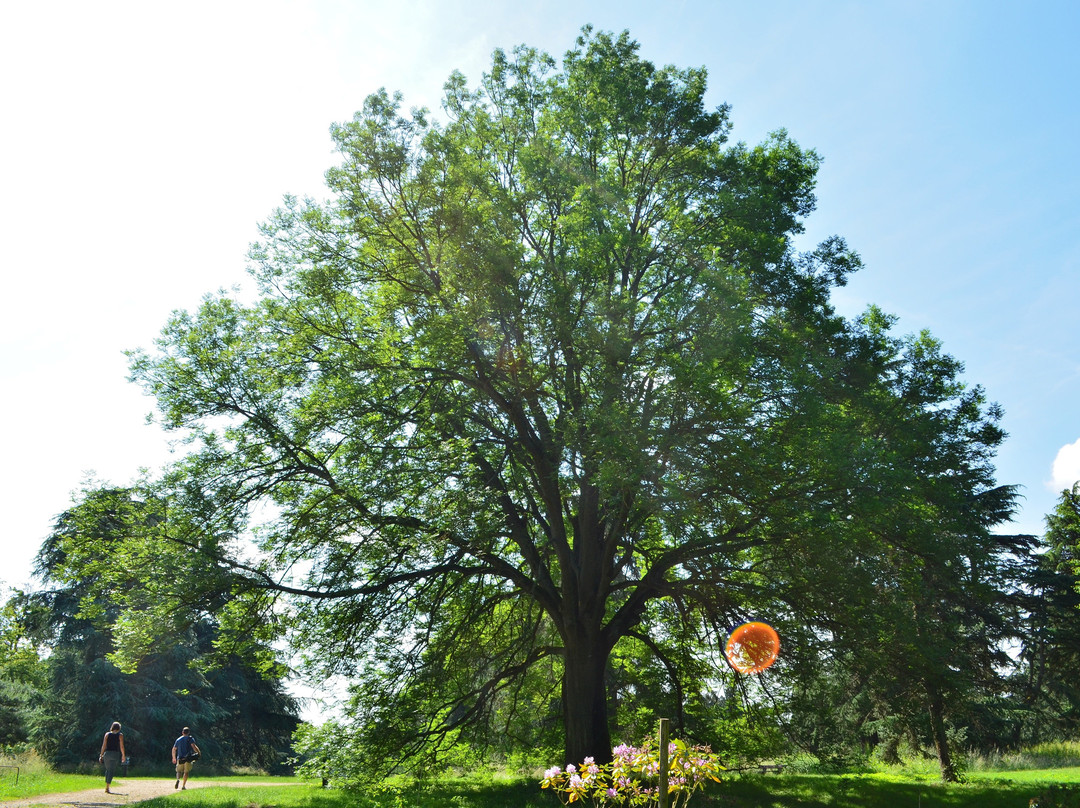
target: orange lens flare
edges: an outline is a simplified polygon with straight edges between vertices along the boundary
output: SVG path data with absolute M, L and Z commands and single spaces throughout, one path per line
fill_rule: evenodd
M 732 667 L 743 674 L 759 673 L 771 666 L 777 659 L 780 648 L 779 635 L 770 625 L 760 622 L 748 622 L 736 628 L 728 638 L 725 649 L 725 654 Z

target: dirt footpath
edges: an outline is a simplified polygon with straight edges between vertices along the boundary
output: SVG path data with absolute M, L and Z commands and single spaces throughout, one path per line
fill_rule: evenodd
M 27 806 L 55 806 L 59 808 L 69 806 L 81 808 L 109 808 L 159 797 L 183 793 L 174 787 L 175 779 L 140 779 L 118 778 L 113 781 L 110 794 L 105 794 L 103 780 L 101 788 L 75 792 L 50 794 L 22 799 L 0 801 L 0 808 L 23 808 Z M 187 783 L 187 791 L 196 788 L 217 786 L 238 787 L 282 784 L 269 782 L 263 783 L 253 782 L 237 783 L 201 781 L 193 776 Z

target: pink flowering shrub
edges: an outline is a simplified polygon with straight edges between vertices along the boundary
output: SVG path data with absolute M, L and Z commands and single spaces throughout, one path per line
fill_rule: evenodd
M 660 755 L 651 741 L 637 748 L 622 744 L 614 749 L 612 762 L 603 766 L 597 765 L 592 757 L 586 758 L 580 767 L 570 764 L 564 769 L 557 765 L 545 771 L 540 787 L 554 790 L 565 804 L 590 801 L 595 808 L 606 808 L 610 806 L 659 806 L 659 785 Z M 674 808 L 685 806 L 693 793 L 702 788 L 707 780 L 719 782 L 719 774 L 724 768 L 715 754 L 706 746 L 691 746 L 676 739 L 668 744 L 668 805 Z

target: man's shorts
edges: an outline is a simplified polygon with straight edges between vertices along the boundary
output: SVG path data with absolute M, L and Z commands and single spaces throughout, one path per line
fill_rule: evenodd
M 176 772 L 178 776 L 180 776 L 186 773 L 191 773 L 193 764 L 189 761 L 185 762 L 176 764 Z

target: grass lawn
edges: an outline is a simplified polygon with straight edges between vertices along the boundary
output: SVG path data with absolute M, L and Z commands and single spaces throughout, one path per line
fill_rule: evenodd
M 254 786 L 250 788 L 202 788 L 179 796 L 186 808 L 557 808 L 561 805 L 553 795 L 541 791 L 536 779 L 478 782 L 462 778 L 441 780 L 433 783 L 394 788 L 381 788 L 362 794 L 323 789 L 317 785 L 303 786 Z M 141 803 L 142 808 L 178 808 L 175 796 L 168 796 Z
M 99 775 L 61 774 L 53 772 L 41 766 L 32 766 L 19 765 L 18 770 L 5 764 L 0 770 L 0 800 L 6 800 L 36 796 L 43 794 L 68 792 L 100 787 L 103 782 L 103 777 Z
M 97 790 L 103 788 L 103 775 L 69 774 L 53 772 L 42 765 L 20 765 L 17 773 L 13 765 L 0 767 L 0 801 L 25 798 L 54 793 L 74 792 L 91 789 Z M 303 782 L 296 778 L 271 778 L 256 776 L 207 777 L 203 775 L 200 780 L 208 781 L 249 782 L 265 782 L 269 779 L 283 784 Z M 167 779 L 172 776 L 169 773 L 152 778 L 140 777 L 128 777 L 121 774 L 117 774 L 117 782 L 145 779 Z
M 690 805 L 699 808 L 905 808 L 1021 808 L 1051 784 L 1080 783 L 1080 767 L 1032 770 L 984 771 L 968 774 L 968 783 L 946 786 L 923 774 L 903 771 L 834 775 L 800 774 L 734 776 L 694 796 Z M 433 782 L 381 787 L 362 794 L 322 789 L 315 784 L 297 785 L 297 778 L 202 777 L 203 781 L 230 783 L 274 780 L 271 786 L 205 788 L 146 801 L 145 808 L 203 808 L 557 808 L 561 805 L 553 794 L 540 790 L 537 779 L 444 778 Z M 20 778 L 17 790 L 9 788 L 14 778 L 0 773 L 0 800 L 100 787 L 100 776 L 55 774 L 33 770 Z
M 973 772 L 966 775 L 970 781 L 983 781 L 981 780 L 1004 782 L 1031 783 L 1073 783 L 1080 784 L 1080 767 L 1028 770 L 987 771 Z
M 1026 772 L 986 773 L 970 776 L 965 784 L 948 785 L 928 780 L 914 780 L 891 774 L 801 775 L 771 775 L 738 778 L 706 792 L 698 808 L 738 806 L 765 808 L 813 807 L 850 808 L 928 808 L 935 806 L 954 808 L 1023 808 L 1049 785 L 1080 782 L 1080 769 L 1052 769 Z
M 915 781 L 891 774 L 839 775 L 794 774 L 734 777 L 695 796 L 689 805 L 699 808 L 893 808 L 1022 808 L 1050 784 L 1080 783 L 1080 769 L 1055 769 L 1024 772 L 990 773 L 972 776 L 966 784 L 948 786 L 931 781 Z M 557 808 L 560 804 L 553 794 L 541 791 L 536 780 L 475 781 L 467 777 L 394 788 L 384 788 L 359 795 L 309 786 L 203 789 L 181 796 L 187 808 Z M 171 797 L 146 802 L 146 808 L 177 808 Z

